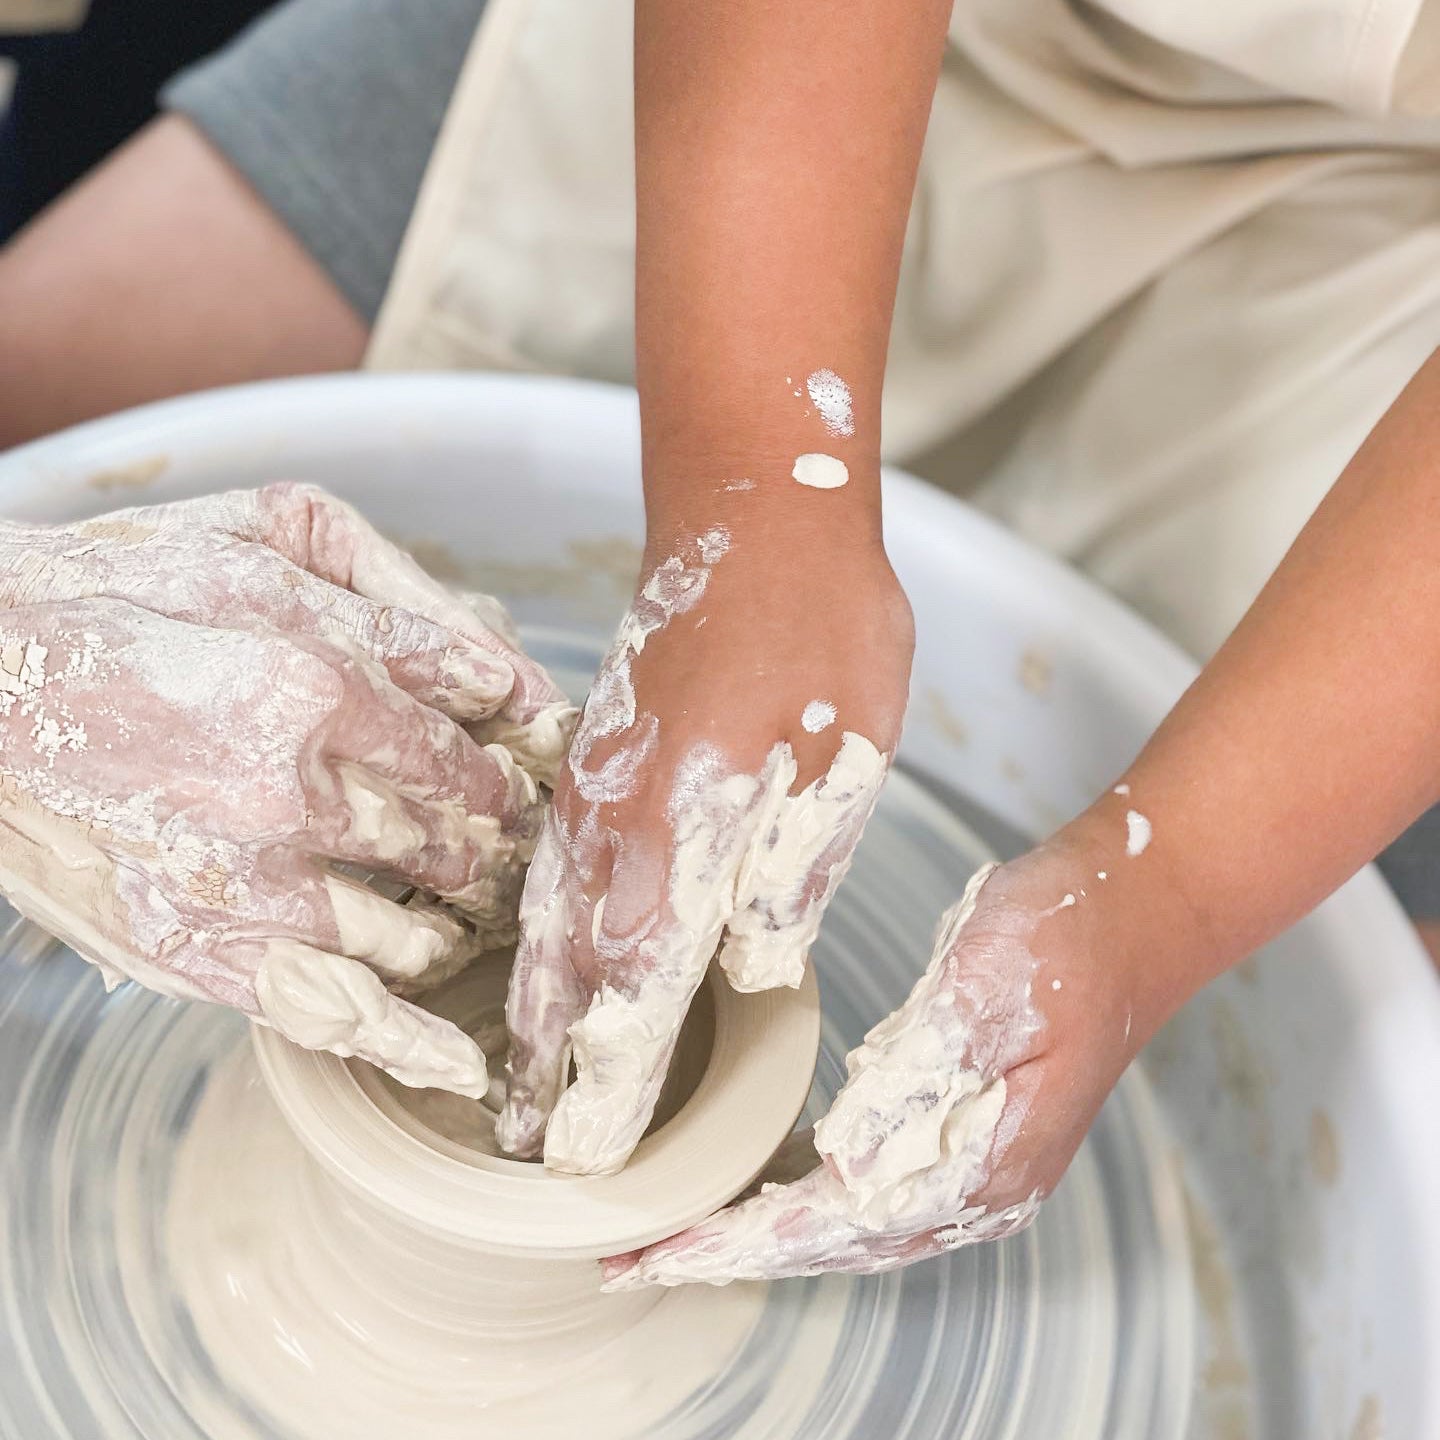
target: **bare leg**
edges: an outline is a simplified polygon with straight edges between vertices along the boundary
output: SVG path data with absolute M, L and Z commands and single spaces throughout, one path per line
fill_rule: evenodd
M 169 115 L 152 123 L 0 250 L 0 449 L 77 421 L 150 400 L 227 383 L 357 366 L 368 338 L 367 328 L 323 271 L 244 180 L 187 120 Z

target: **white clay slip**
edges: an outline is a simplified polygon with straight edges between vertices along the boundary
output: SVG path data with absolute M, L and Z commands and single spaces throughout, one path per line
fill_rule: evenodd
M 828 433 L 839 438 L 853 437 L 855 428 L 854 424 L 851 392 L 846 382 L 834 370 L 823 368 L 811 373 L 806 381 L 807 393 Z
M 804 707 L 801 718 L 802 727 L 807 733 L 816 734 L 823 731 L 835 722 L 837 714 L 835 706 L 829 702 L 817 699 L 810 702 Z
M 801 484 L 816 489 L 837 489 L 843 487 L 849 480 L 848 468 L 837 458 L 821 453 L 807 453 L 798 457 L 792 470 L 792 477 Z

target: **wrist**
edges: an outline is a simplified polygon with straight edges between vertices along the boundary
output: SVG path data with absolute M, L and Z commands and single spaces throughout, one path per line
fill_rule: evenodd
M 641 386 L 642 456 L 647 512 L 653 534 L 668 534 L 703 522 L 783 532 L 794 525 L 820 535 L 863 525 L 878 534 L 880 487 L 878 384 L 863 366 L 847 375 L 864 374 L 868 380 L 855 388 L 833 370 L 790 364 L 760 366 L 754 361 L 717 366 L 709 352 L 700 374 L 679 362 L 662 367 Z
M 1074 973 L 1089 988 L 1099 988 L 1127 1012 L 1126 1029 L 1136 1050 L 1213 977 L 1240 956 L 1226 956 L 1210 922 L 1179 883 L 1161 837 L 1151 834 L 1143 845 L 1144 827 L 1129 822 L 1130 813 L 1139 814 L 1126 795 L 1108 793 L 1038 848 L 1006 868 L 1016 873 L 1010 884 L 1022 889 L 1038 917 L 1034 946 L 1036 956 L 1063 974 Z
M 646 467 L 645 484 L 647 551 L 663 559 L 676 545 L 718 526 L 725 530 L 734 546 L 802 563 L 807 557 L 844 556 L 883 550 L 879 460 L 840 456 L 839 447 L 813 451 L 782 451 L 754 446 L 692 460 L 672 458 Z M 794 471 L 802 455 L 820 457 L 806 460 L 800 468 L 810 479 L 843 480 L 831 489 L 796 480 Z
M 879 520 L 863 511 L 844 515 L 805 515 L 758 503 L 687 508 L 679 518 L 667 509 L 662 520 L 650 516 L 641 580 L 676 557 L 688 568 L 699 565 L 708 571 L 704 609 L 717 606 L 746 616 L 757 637 L 786 616 L 808 632 L 845 617 L 846 625 L 896 634 L 892 620 L 896 606 L 905 610 L 904 634 L 914 637 L 908 606 L 884 546 Z

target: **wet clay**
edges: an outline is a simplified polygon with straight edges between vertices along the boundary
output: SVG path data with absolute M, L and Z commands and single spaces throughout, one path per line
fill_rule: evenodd
M 266 1031 L 212 1075 L 181 1148 L 169 1214 L 167 1248 L 182 1301 L 224 1381 L 286 1436 L 301 1440 L 393 1440 L 393 1436 L 626 1437 L 642 1433 L 725 1375 L 754 1334 L 766 1299 L 763 1285 L 602 1296 L 595 1256 L 641 1243 L 721 1204 L 750 1181 L 805 1100 L 819 1035 L 815 989 L 741 996 L 712 981 L 682 1041 L 673 1080 L 630 1167 L 615 1177 L 567 1177 L 501 1156 L 492 1136 L 497 1094 L 477 1102 L 442 1092 L 410 1090 L 361 1062 L 311 1054 Z M 784 1413 L 809 1405 L 837 1339 L 842 1306 L 822 1307 L 741 1434 L 763 1435 Z M 435 1005 L 479 1040 L 495 1064 L 503 1055 L 506 963 L 486 962 L 442 991 Z M 250 1434 L 218 1414 L 196 1417 L 217 1440 Z

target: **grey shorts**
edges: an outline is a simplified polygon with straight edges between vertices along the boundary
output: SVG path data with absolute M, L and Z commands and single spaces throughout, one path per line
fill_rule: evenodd
M 285 0 L 213 56 L 181 72 L 162 90 L 161 105 L 195 123 L 241 173 L 328 273 L 361 316 L 372 322 L 383 298 L 435 139 L 485 0 Z

